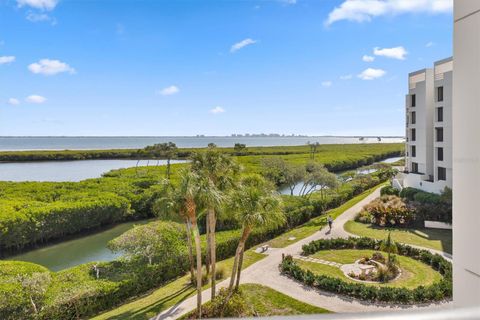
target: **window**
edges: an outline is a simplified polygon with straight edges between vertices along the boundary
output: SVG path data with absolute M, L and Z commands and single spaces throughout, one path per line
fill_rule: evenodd
M 442 180 L 445 181 L 446 179 L 446 168 L 440 167 L 438 167 L 438 173 L 437 178 L 438 180 Z
M 445 141 L 443 139 L 443 128 L 441 127 L 437 128 L 435 128 L 436 132 L 436 140 L 437 142 L 441 142 Z
M 411 96 L 411 107 L 415 107 L 416 105 L 416 96 L 417 95 L 413 94 Z
M 439 86 L 441 87 L 437 87 L 437 101 L 441 102 L 442 100 L 443 102 L 443 86 Z
M 412 162 L 411 167 L 411 172 L 414 173 L 418 173 L 418 163 L 414 162 Z
M 412 145 L 414 146 L 411 146 L 411 155 L 412 157 L 416 157 L 416 146 Z
M 437 121 L 439 122 L 443 122 L 443 107 L 438 107 L 437 110 Z
M 444 154 L 443 149 L 442 147 L 438 147 L 437 150 L 437 160 L 439 161 L 443 161 L 444 159 Z
M 411 141 L 416 141 L 416 129 L 411 129 Z
M 411 112 L 411 123 L 414 124 L 416 123 L 416 112 Z

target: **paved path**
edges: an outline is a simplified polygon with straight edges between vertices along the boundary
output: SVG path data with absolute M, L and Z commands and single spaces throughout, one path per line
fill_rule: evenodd
M 356 213 L 360 211 L 363 206 L 380 196 L 380 187 L 374 192 L 339 216 L 333 223 L 333 227 L 331 231 L 326 227 L 310 236 L 299 241 L 284 248 L 278 249 L 269 249 L 266 253 L 268 256 L 243 270 L 241 280 L 242 283 L 254 283 L 264 285 L 276 290 L 303 302 L 335 312 L 358 312 L 379 311 L 441 307 L 451 307 L 451 303 L 443 303 L 424 305 L 409 306 L 395 305 L 389 305 L 378 303 L 370 303 L 314 289 L 297 282 L 281 274 L 278 267 L 281 260 L 282 254 L 289 255 L 299 255 L 303 245 L 315 240 L 323 238 L 333 238 L 346 237 L 351 236 L 343 229 L 343 225 L 349 220 L 353 219 Z M 175 319 L 195 309 L 196 307 L 196 296 L 189 298 L 162 312 L 152 319 L 158 320 L 163 319 Z M 210 290 L 208 289 L 202 292 L 202 301 L 206 302 L 210 300 Z M 219 288 L 228 286 L 229 278 L 218 284 Z
M 338 268 L 342 267 L 343 264 L 338 263 L 321 259 L 314 258 L 310 256 L 309 256 L 296 255 L 292 257 L 295 259 L 302 260 L 302 261 L 315 263 L 324 265 L 333 266 Z

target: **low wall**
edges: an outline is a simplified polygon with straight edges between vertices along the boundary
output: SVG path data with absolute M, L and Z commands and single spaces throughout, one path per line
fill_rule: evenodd
M 430 221 L 426 220 L 424 221 L 425 225 L 425 228 L 439 229 L 443 229 L 452 230 L 452 225 L 448 223 L 436 221 Z

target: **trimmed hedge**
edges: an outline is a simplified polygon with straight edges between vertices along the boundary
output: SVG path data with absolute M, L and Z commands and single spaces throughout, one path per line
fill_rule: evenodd
M 443 276 L 443 280 L 428 286 L 420 286 L 414 289 L 387 287 L 382 287 L 360 283 L 350 283 L 338 278 L 322 275 L 317 275 L 308 270 L 304 270 L 298 266 L 291 256 L 285 258 L 280 265 L 281 272 L 307 285 L 323 290 L 363 300 L 374 302 L 384 302 L 404 304 L 423 303 L 439 301 L 447 299 L 452 297 L 452 264 L 438 254 L 433 254 L 426 250 L 414 248 L 410 246 L 401 244 L 397 244 L 399 254 L 409 257 L 422 262 L 430 266 L 437 271 Z M 302 255 L 309 255 L 321 250 L 350 249 L 367 249 L 378 250 L 382 241 L 368 238 L 350 238 L 346 239 L 340 238 L 338 239 L 323 239 L 310 242 L 302 247 Z

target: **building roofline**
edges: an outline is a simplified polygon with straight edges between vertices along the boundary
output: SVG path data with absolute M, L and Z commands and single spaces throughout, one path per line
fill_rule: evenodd
M 446 63 L 447 62 L 453 61 L 453 56 L 440 60 L 434 62 L 434 66 L 435 66 Z
M 412 71 L 414 72 L 409 73 L 409 77 L 417 75 L 422 73 L 427 72 L 433 70 L 430 68 L 424 68 L 416 71 Z

